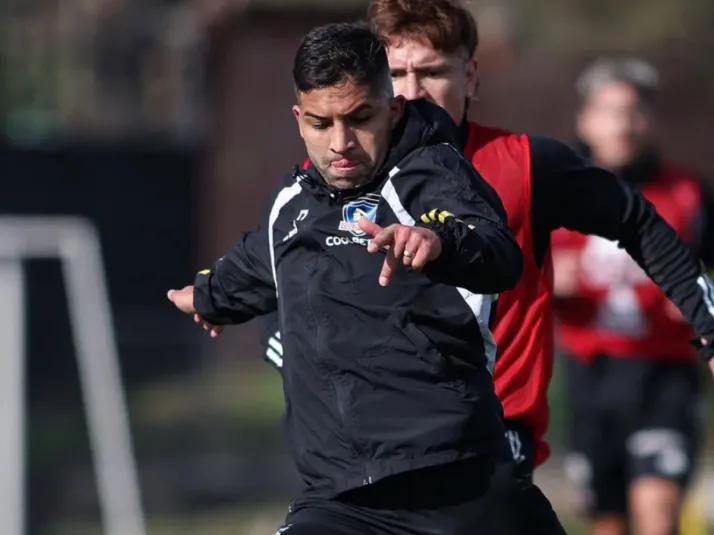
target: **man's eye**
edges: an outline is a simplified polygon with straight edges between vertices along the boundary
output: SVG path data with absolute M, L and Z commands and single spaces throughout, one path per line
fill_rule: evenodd
M 358 116 L 360 117 L 355 117 L 351 118 L 351 122 L 358 125 L 367 123 L 371 118 L 371 116 Z
M 314 129 L 319 130 L 323 130 L 327 129 L 329 125 L 328 125 L 324 123 L 313 123 L 312 126 Z
M 394 79 L 403 77 L 404 75 L 404 73 L 400 71 L 392 71 L 391 73 L 391 77 Z

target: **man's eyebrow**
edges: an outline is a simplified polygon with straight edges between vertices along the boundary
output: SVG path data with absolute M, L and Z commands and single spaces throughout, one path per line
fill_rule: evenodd
M 443 60 L 434 60 L 417 66 L 412 66 L 412 70 L 417 72 L 425 70 L 434 69 L 439 69 L 446 68 L 450 67 L 450 62 Z M 403 73 L 407 72 L 408 68 L 403 66 L 400 66 L 389 69 L 393 73 Z
M 307 117 L 313 118 L 322 121 L 327 121 L 329 118 L 321 116 L 309 111 L 305 111 L 303 115 Z
M 359 113 L 366 110 L 370 109 L 372 106 L 368 103 L 364 103 L 349 111 L 343 116 L 351 116 Z M 305 111 L 303 115 L 317 120 L 324 121 L 328 121 L 332 118 L 328 117 L 325 117 L 309 111 Z
M 363 103 L 352 110 L 346 113 L 345 116 L 351 116 L 372 108 L 372 106 L 368 103 Z
M 437 69 L 449 67 L 450 65 L 449 61 L 441 60 L 436 60 L 422 64 L 415 68 L 415 70 Z

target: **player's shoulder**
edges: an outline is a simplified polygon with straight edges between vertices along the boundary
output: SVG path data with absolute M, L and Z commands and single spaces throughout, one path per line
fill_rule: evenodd
M 441 143 L 418 148 L 405 163 L 407 164 L 399 173 L 395 173 L 391 178 L 395 190 L 399 197 L 405 199 L 415 199 L 423 194 L 429 197 L 469 200 L 477 204 L 483 202 L 484 198 L 492 200 L 491 204 L 495 206 L 499 202 L 493 189 L 471 162 L 460 149 L 449 143 Z
M 499 160 L 506 155 L 516 159 L 520 159 L 529 152 L 528 135 L 503 128 L 469 121 L 464 151 L 469 159 L 473 162 L 492 159 Z
M 502 127 L 495 126 L 473 121 L 468 121 L 468 142 L 478 141 L 483 144 L 494 143 L 515 143 L 524 141 L 528 136 L 524 133 Z
M 530 133 L 526 135 L 529 145 L 532 168 L 536 170 L 546 169 L 549 173 L 556 169 L 570 169 L 576 167 L 580 167 L 587 166 L 587 161 L 583 154 L 577 147 L 555 138 L 547 135 Z
M 477 137 L 489 141 L 507 140 L 513 138 L 521 138 L 524 134 L 505 128 L 469 120 L 468 127 L 469 136 Z
M 469 136 L 467 145 L 475 150 L 479 150 L 491 148 L 504 148 L 508 150 L 527 150 L 532 154 L 541 154 L 574 153 L 574 149 L 567 144 L 553 137 L 543 134 L 518 132 L 500 127 L 496 127 L 474 122 L 469 122 Z
M 443 142 L 421 147 L 415 150 L 401 162 L 400 170 L 405 171 L 401 176 L 414 175 L 420 175 L 427 179 L 437 176 L 441 180 L 452 179 L 462 177 L 472 177 L 476 172 L 471 162 L 459 148 L 448 142 Z
M 268 198 L 269 199 L 275 199 L 281 196 L 291 193 L 294 195 L 300 194 L 300 176 L 298 168 L 297 166 L 293 170 L 280 176 L 274 185 Z
M 264 206 L 265 212 L 269 214 L 277 209 L 280 210 L 303 192 L 299 182 L 299 176 L 297 165 L 293 170 L 280 176 L 274 184 L 267 197 Z
M 287 187 L 291 187 L 298 182 L 299 182 L 299 178 L 301 167 L 295 165 L 291 170 L 280 175 L 274 186 L 273 191 L 277 192 Z
M 561 153 L 576 154 L 579 152 L 576 147 L 572 146 L 569 144 L 554 137 L 548 135 L 537 133 L 528 133 L 523 135 L 527 140 L 532 153 L 546 153 L 544 154 Z

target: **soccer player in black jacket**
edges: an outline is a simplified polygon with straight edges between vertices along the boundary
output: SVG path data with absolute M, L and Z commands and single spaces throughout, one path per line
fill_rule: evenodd
M 708 305 L 711 283 L 700 261 L 647 200 L 623 179 L 583 158 L 562 142 L 545 136 L 517 134 L 469 120 L 466 113 L 473 107 L 480 74 L 476 57 L 478 42 L 477 25 L 465 3 L 449 0 L 371 0 L 368 20 L 388 42 L 388 53 L 395 93 L 410 99 L 426 98 L 443 107 L 460 126 L 459 146 L 498 193 L 509 216 L 509 224 L 524 252 L 524 272 L 516 288 L 500 295 L 491 327 L 499 350 L 494 375 L 497 393 L 503 404 L 509 438 L 513 446 L 513 454 L 524 471 L 531 472 L 549 457 L 545 438 L 549 422 L 548 390 L 554 361 L 551 302 L 553 295 L 551 243 L 551 232 L 563 228 L 616 241 L 676 305 L 706 345 L 699 352 L 714 374 L 714 317 Z M 258 329 L 265 348 L 265 359 L 279 369 L 284 361 L 278 313 L 257 318 Z
M 497 195 L 454 147 L 458 130 L 445 112 L 426 102 L 408 104 L 394 97 L 384 43 L 367 27 L 351 24 L 334 24 L 315 29 L 305 37 L 296 55 L 293 74 L 299 101 L 293 110 L 313 166 L 305 171 L 295 169 L 270 198 L 263 222 L 256 230 L 246 233 L 212 269 L 199 273 L 193 285 L 168 294 L 177 308 L 212 326 L 238 323 L 279 308 L 282 343 L 289 356 L 283 367 L 288 445 L 305 485 L 303 496 L 293 504 L 282 531 L 292 535 L 389 533 L 445 535 L 563 533 L 553 510 L 536 486 L 516 479 L 489 368 L 493 367 L 495 348 L 487 323 L 494 295 L 515 285 L 522 270 L 522 254 L 504 221 L 505 213 Z

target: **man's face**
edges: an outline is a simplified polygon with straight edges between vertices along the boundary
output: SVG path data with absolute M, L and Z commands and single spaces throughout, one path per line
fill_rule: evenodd
M 409 100 L 425 98 L 445 109 L 456 123 L 460 124 L 464 117 L 466 102 L 474 96 L 477 84 L 477 62 L 473 59 L 468 58 L 466 52 L 461 53 L 447 54 L 435 50 L 430 44 L 408 39 L 393 39 L 388 49 L 388 56 L 395 94 L 402 95 Z
M 360 186 L 372 181 L 389 148 L 391 132 L 401 116 L 404 103 L 403 98 L 394 98 L 386 92 L 376 94 L 368 87 L 348 81 L 339 85 L 299 94 L 299 103 L 292 108 L 310 159 L 328 184 L 344 189 Z
M 654 124 L 651 111 L 643 101 L 635 88 L 623 82 L 612 82 L 605 85 L 592 94 L 579 113 L 576 126 L 580 138 L 591 147 L 593 159 L 600 165 L 612 168 L 622 167 L 635 159 L 649 143 Z

